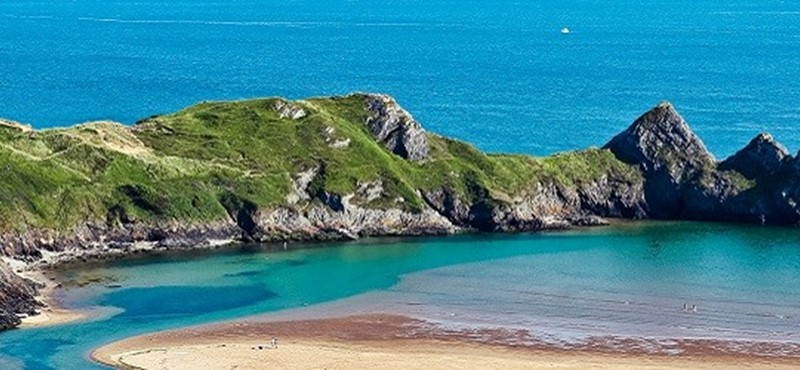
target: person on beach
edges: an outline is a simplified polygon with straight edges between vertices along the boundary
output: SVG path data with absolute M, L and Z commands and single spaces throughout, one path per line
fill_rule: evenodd
M 277 349 L 277 339 L 276 337 L 272 337 L 271 342 L 271 348 L 273 349 Z

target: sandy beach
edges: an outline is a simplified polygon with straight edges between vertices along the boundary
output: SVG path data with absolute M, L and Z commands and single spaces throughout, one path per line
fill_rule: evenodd
M 703 354 L 680 356 L 654 355 L 631 353 L 612 353 L 590 350 L 561 350 L 477 342 L 467 333 L 458 334 L 441 332 L 421 321 L 401 316 L 383 315 L 363 315 L 343 318 L 277 322 L 236 322 L 153 334 L 129 339 L 102 347 L 91 353 L 94 360 L 119 368 L 164 369 L 228 368 L 245 369 L 279 368 L 286 369 L 574 369 L 753 369 L 795 369 L 800 367 L 800 361 L 789 359 Z M 271 346 L 271 338 L 277 338 L 277 349 Z
M 73 322 L 87 318 L 87 314 L 63 308 L 54 295 L 58 282 L 48 277 L 46 273 L 40 270 L 25 270 L 20 274 L 24 277 L 44 285 L 38 291 L 37 299 L 45 305 L 39 309 L 39 314 L 22 318 L 22 323 L 18 328 L 32 328 L 57 325 Z

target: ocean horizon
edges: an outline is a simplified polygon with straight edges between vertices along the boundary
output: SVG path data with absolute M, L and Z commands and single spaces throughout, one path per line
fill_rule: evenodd
M 0 175 L 1 276 L 10 278 L 1 287 L 0 328 L 14 328 L 33 308 L 35 291 L 14 273 L 42 274 L 54 288 L 54 304 L 87 317 L 54 326 L 23 327 L 0 332 L 0 369 L 102 369 L 90 356 L 94 349 L 132 337 L 213 324 L 330 318 L 364 314 L 399 315 L 455 331 L 502 330 L 525 332 L 525 336 L 476 342 L 579 353 L 601 347 L 614 354 L 695 357 L 685 349 L 700 342 L 721 358 L 795 362 L 800 360 L 800 239 L 797 228 L 800 166 L 766 136 L 736 162 L 719 164 L 765 131 L 794 153 L 800 148 L 800 2 L 777 0 L 750 1 L 474 0 L 292 0 L 13 1 L 0 3 L 0 117 L 47 130 L 101 119 L 129 124 L 204 102 L 269 97 L 296 99 L 371 91 L 392 96 L 366 95 L 293 104 L 278 100 L 203 105 L 183 115 L 150 119 L 140 131 L 114 125 L 39 134 L 5 127 Z M 589 150 L 544 158 L 486 155 L 450 137 L 492 153 L 543 155 L 603 146 L 645 112 L 650 114 L 608 150 Z M 59 259 L 77 263 L 48 271 L 35 263 Z M 351 242 L 293 243 L 293 241 L 362 238 Z M 88 263 L 92 260 L 140 254 L 145 257 Z M 747 225 L 679 221 L 675 219 L 754 223 Z M 183 248 L 208 250 L 183 253 L 148 253 Z M 378 238 L 371 235 L 435 235 L 445 236 Z M 695 132 L 715 158 L 707 155 Z M 277 244 L 244 242 L 282 240 Z
M 408 0 L 378 3 L 362 1 L 238 1 L 233 3 L 169 1 L 108 2 L 91 0 L 78 2 L 7 2 L 0 5 L 0 117 L 28 123 L 37 128 L 61 127 L 92 120 L 114 120 L 129 124 L 154 114 L 169 113 L 201 101 L 281 96 L 293 99 L 365 91 L 391 94 L 429 130 L 473 143 L 483 150 L 537 155 L 601 145 L 642 113 L 662 100 L 671 100 L 719 159 L 731 155 L 761 131 L 770 132 L 793 152 L 800 150 L 800 139 L 793 131 L 800 119 L 800 64 L 800 4 L 783 1 L 646 1 L 627 3 L 605 0 L 577 1 L 426 1 Z

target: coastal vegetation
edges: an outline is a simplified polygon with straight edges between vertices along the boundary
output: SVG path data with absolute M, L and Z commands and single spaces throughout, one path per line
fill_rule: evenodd
M 202 247 L 222 242 L 352 239 L 369 236 L 446 234 L 464 231 L 521 232 L 607 224 L 610 218 L 641 219 L 687 219 L 789 225 L 800 223 L 800 162 L 768 134 L 760 134 L 737 154 L 721 162 L 714 158 L 671 104 L 662 102 L 602 147 L 538 157 L 516 154 L 486 154 L 467 143 L 428 132 L 391 97 L 372 93 L 291 101 L 275 98 L 222 102 L 204 102 L 170 114 L 152 116 L 130 126 L 112 122 L 92 122 L 65 128 L 37 130 L 13 121 L 0 120 L 0 256 L 17 265 L 52 265 L 71 261 L 127 255 L 141 251 Z M 20 278 L 4 263 L 0 263 L 0 318 L 5 328 L 19 324 L 17 315 L 33 313 L 38 304 L 33 298 L 37 284 Z
M 344 97 L 318 98 L 290 103 L 278 98 L 228 102 L 204 102 L 172 114 L 150 117 L 130 127 L 111 122 L 92 122 L 67 128 L 32 130 L 18 124 L 6 123 L 0 131 L 0 232 L 23 232 L 34 229 L 69 230 L 88 222 L 114 227 L 128 223 L 167 221 L 202 222 L 227 219 L 231 209 L 250 203 L 257 209 L 294 206 L 286 198 L 293 190 L 293 179 L 300 173 L 318 167 L 320 172 L 311 185 L 312 193 L 355 194 L 360 184 L 381 180 L 382 194 L 364 205 L 375 208 L 396 207 L 416 213 L 425 206 L 418 190 L 428 191 L 446 186 L 458 196 L 471 197 L 476 189 L 482 189 L 499 199 L 509 199 L 543 181 L 565 186 L 596 181 L 611 173 L 630 182 L 642 181 L 637 167 L 618 161 L 609 150 L 593 149 L 559 154 L 544 158 L 517 155 L 485 154 L 469 144 L 426 132 L 430 153 L 424 161 L 409 161 L 389 151 L 373 138 L 366 124 L 370 112 L 364 108 L 364 94 Z M 305 113 L 297 119 L 281 115 L 275 104 L 291 104 Z

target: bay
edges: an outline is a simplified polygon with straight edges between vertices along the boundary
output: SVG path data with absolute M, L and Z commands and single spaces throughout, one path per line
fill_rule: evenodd
M 278 252 L 259 246 L 243 246 L 226 251 L 188 256 L 174 255 L 116 262 L 62 272 L 67 288 L 58 292 L 58 297 L 66 306 L 94 314 L 91 321 L 46 328 L 14 330 L 0 334 L 0 362 L 21 363 L 30 369 L 89 368 L 88 354 L 93 347 L 142 333 L 296 309 L 321 316 L 371 311 L 406 314 L 451 326 L 526 328 L 557 341 L 573 341 L 591 335 L 654 338 L 701 338 L 800 343 L 800 284 L 800 237 L 795 230 L 679 222 L 675 223 L 634 223 L 589 230 L 538 234 L 500 235 L 464 235 L 440 238 L 380 239 Z M 109 288 L 103 283 L 80 286 L 71 283 L 91 278 L 112 281 L 122 288 Z M 683 302 L 698 305 L 698 314 L 682 313 Z

